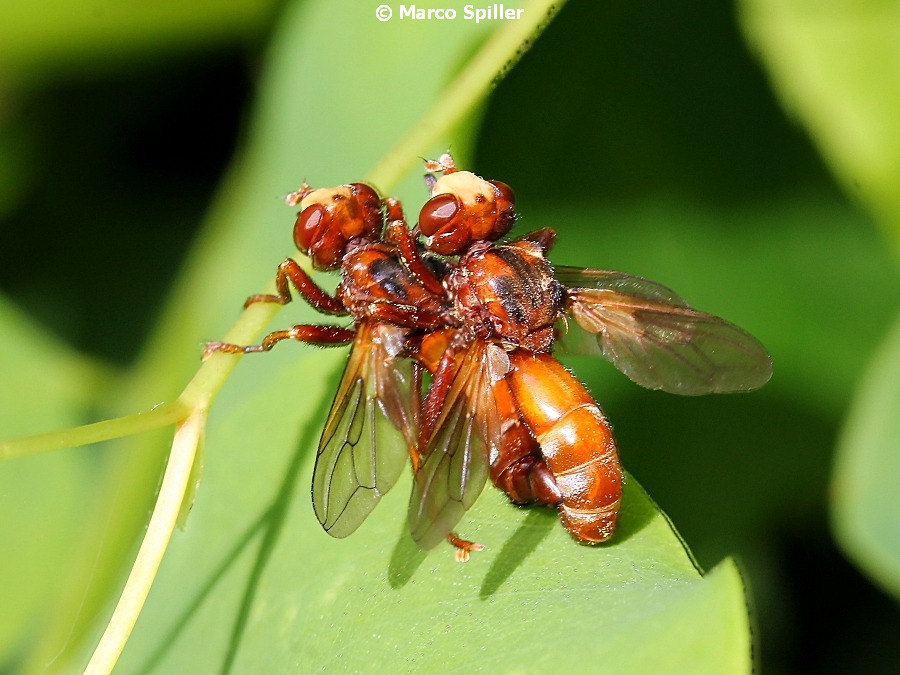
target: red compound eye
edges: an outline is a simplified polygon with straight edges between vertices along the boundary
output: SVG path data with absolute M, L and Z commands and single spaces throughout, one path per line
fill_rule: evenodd
M 496 188 L 499 199 L 509 202 L 509 204 L 514 205 L 516 200 L 514 192 L 510 186 L 500 181 L 491 180 L 490 183 Z
M 448 193 L 435 196 L 424 205 L 419 215 L 419 229 L 427 236 L 433 235 L 446 227 L 457 215 L 461 209 L 461 204 L 456 196 Z
M 358 236 L 362 236 L 374 239 L 380 237 L 384 222 L 382 208 L 383 202 L 375 190 L 369 185 L 362 183 L 354 183 L 349 186 L 351 191 L 354 207 L 342 225 L 342 231 L 348 240 Z
M 317 239 L 317 234 L 321 228 L 326 218 L 327 213 L 324 207 L 319 204 L 312 204 L 306 208 L 299 214 L 295 223 L 293 236 L 295 245 L 301 252 L 308 253 Z
M 362 206 L 380 208 L 381 200 L 376 191 L 369 185 L 362 183 L 353 183 L 351 186 L 352 191 L 358 203 Z

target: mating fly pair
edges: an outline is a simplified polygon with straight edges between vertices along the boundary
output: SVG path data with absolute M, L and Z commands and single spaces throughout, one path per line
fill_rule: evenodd
M 476 546 L 451 532 L 489 479 L 515 503 L 558 506 L 563 525 L 582 543 L 598 543 L 614 535 L 624 478 L 609 423 L 584 386 L 551 355 L 554 345 L 561 342 L 569 353 L 599 353 L 642 387 L 687 395 L 751 390 L 764 384 L 771 376 L 771 358 L 756 338 L 719 317 L 696 311 L 670 289 L 648 280 L 618 272 L 552 266 L 546 257 L 556 235 L 547 228 L 498 244 L 515 223 L 515 197 L 509 186 L 458 170 L 449 154 L 426 164 L 426 182 L 433 194 L 420 211 L 417 226 L 408 226 L 399 201 L 381 197 L 367 184 L 355 183 L 331 189 L 302 188 L 287 199 L 300 209 L 294 228 L 294 242 L 317 270 L 341 270 L 341 280 L 334 296 L 321 289 L 293 259 L 284 260 L 276 275 L 277 295 L 253 295 L 244 303 L 292 301 L 291 286 L 318 312 L 351 318 L 351 325 L 299 325 L 269 334 L 256 346 L 210 342 L 205 354 L 267 351 L 285 338 L 322 346 L 352 344 L 350 356 L 320 441 L 312 484 L 314 512 L 327 532 L 339 538 L 353 533 L 398 478 L 409 459 L 415 477 L 408 517 L 412 538 L 425 549 L 447 538 L 463 561 Z M 426 391 L 423 385 L 424 370 L 432 376 Z

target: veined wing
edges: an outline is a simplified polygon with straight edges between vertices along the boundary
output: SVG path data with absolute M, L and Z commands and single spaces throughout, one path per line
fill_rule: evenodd
M 695 310 L 670 289 L 651 281 L 622 273 L 561 267 L 556 270 L 557 278 L 567 286 L 567 309 L 578 326 L 593 335 L 589 341 L 571 325 L 561 338 L 562 345 L 572 353 L 600 353 L 631 379 L 644 387 L 685 395 L 747 391 L 760 387 L 769 380 L 772 370 L 771 357 L 759 341 L 741 328 L 719 317 Z
M 315 512 L 324 529 L 333 536 L 341 538 L 354 532 L 383 496 L 395 484 L 418 437 L 417 419 L 412 409 L 420 393 L 412 391 L 412 361 L 399 357 L 405 337 L 403 329 L 382 322 L 365 321 L 359 324 L 347 364 L 320 441 L 312 482 L 312 499 Z
M 498 377 L 502 377 L 508 369 L 508 360 L 500 347 L 481 341 L 476 341 L 467 346 L 452 366 L 452 372 L 437 373 L 428 394 L 429 397 L 440 396 L 443 400 L 439 401 L 440 414 L 422 451 L 421 463 L 415 476 L 408 517 L 411 535 L 420 547 L 428 549 L 444 540 L 482 491 L 489 473 L 488 456 L 498 452 L 500 437 L 500 422 L 491 384 Z M 452 378 L 445 395 L 438 384 L 444 376 Z

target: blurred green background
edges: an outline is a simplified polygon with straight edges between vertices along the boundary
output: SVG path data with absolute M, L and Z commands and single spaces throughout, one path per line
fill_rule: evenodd
M 808 3 L 642 2 L 571 0 L 518 66 L 501 82 L 482 110 L 474 140 L 460 149 L 474 171 L 512 184 L 519 198 L 520 228 L 555 227 L 560 235 L 554 262 L 628 271 L 669 285 L 698 308 L 722 315 L 758 336 L 773 353 L 776 375 L 762 391 L 748 395 L 684 399 L 639 389 L 604 363 L 568 359 L 614 423 L 624 464 L 670 518 L 704 569 L 731 555 L 737 557 L 752 597 L 757 661 L 764 673 L 893 673 L 900 665 L 897 556 L 873 554 L 853 537 L 872 514 L 884 516 L 874 535 L 898 553 L 897 428 L 882 430 L 900 410 L 888 373 L 897 373 L 898 337 L 888 338 L 900 301 L 897 212 L 888 189 L 898 183 L 899 90 L 900 13 L 885 3 L 847 3 L 811 10 Z M 0 9 L 0 166 L 0 280 L 7 329 L 3 369 L 41 341 L 59 343 L 34 392 L 3 392 L 3 437 L 40 432 L 106 415 L 112 404 L 74 384 L 128 368 L 146 347 L 215 195 L 219 210 L 231 207 L 228 166 L 243 152 L 273 40 L 291 7 L 270 1 L 159 3 L 141 9 L 57 0 Z M 264 284 L 289 246 L 290 212 L 257 225 L 271 243 L 265 264 L 239 273 L 255 281 L 202 289 L 225 312 L 176 347 L 178 362 L 193 364 L 203 340 L 217 338 L 237 315 L 242 298 Z M 69 471 L 88 477 L 103 461 L 81 449 L 28 469 L 31 482 L 0 496 L 6 547 L 16 547 L 17 506 L 33 491 L 56 489 L 43 477 L 70 461 Z M 354 102 L 360 135 L 419 91 L 396 92 L 384 64 L 348 49 L 345 67 L 364 70 L 381 83 L 382 96 Z M 282 177 L 281 194 L 305 180 L 318 184 L 359 180 L 379 154 L 351 166 Z M 175 397 L 192 371 L 176 371 L 150 402 Z M 90 498 L 90 478 L 63 495 L 70 509 Z M 74 402 L 67 416 L 41 413 L 48 397 Z M 25 640 L 0 657 L 0 670 L 22 662 Z M 300 94 L 314 103 L 331 97 L 326 79 Z M 446 45 L 423 43 L 423 65 Z M 859 491 L 879 499 L 869 510 L 859 506 Z M 816 61 L 815 47 L 848 69 Z M 895 120 L 880 138 L 875 119 Z M 414 213 L 417 195 L 400 191 Z M 232 265 L 246 266 L 238 246 Z M 328 142 L 345 146 L 352 132 Z M 869 489 L 872 476 L 886 483 Z

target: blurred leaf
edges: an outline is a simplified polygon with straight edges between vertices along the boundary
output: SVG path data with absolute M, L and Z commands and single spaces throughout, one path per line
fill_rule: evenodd
M 786 106 L 802 121 L 848 193 L 862 201 L 881 222 L 896 259 L 900 251 L 900 193 L 897 189 L 900 162 L 900 4 L 878 0 L 841 0 L 821 4 L 798 0 L 745 0 L 743 4 L 745 30 L 758 49 Z M 845 550 L 866 572 L 896 595 L 900 594 L 900 528 L 897 478 L 900 474 L 900 429 L 896 422 L 900 376 L 900 331 L 897 323 L 873 360 L 846 423 L 835 468 L 833 516 L 834 528 Z M 875 295 L 890 308 L 896 306 L 896 280 L 889 288 L 861 285 L 862 289 L 879 289 Z M 841 309 L 840 327 L 851 326 Z M 857 278 L 842 267 L 842 272 L 857 285 Z
M 900 172 L 900 4 L 881 0 L 835 0 L 828 2 L 810 2 L 806 0 L 743 0 L 743 23 L 750 39 L 760 52 L 776 87 L 788 108 L 800 118 L 848 192 L 863 201 L 879 218 L 893 242 L 895 254 L 900 254 L 900 191 L 896 188 Z
M 880 349 L 875 355 L 857 394 L 840 442 L 834 472 L 832 515 L 835 531 L 846 552 L 868 574 L 896 597 L 900 599 L 900 414 L 900 314 Z
M 48 335 L 0 295 L 0 362 L 3 374 L 3 386 L 0 390 L 0 410 L 9 411 L 23 408 L 34 412 L 28 416 L 4 415 L 0 418 L 3 439 L 46 431 L 47 425 L 63 425 L 75 423 L 86 406 L 91 405 L 93 393 L 99 386 L 108 385 L 111 373 L 103 366 L 74 352 L 59 341 Z
M 675 290 L 697 308 L 724 316 L 759 337 L 774 357 L 773 381 L 751 395 L 684 398 L 641 390 L 602 359 L 568 359 L 576 374 L 586 383 L 615 425 L 622 459 L 677 525 L 702 564 L 712 564 L 728 554 L 758 560 L 763 548 L 774 560 L 783 531 L 801 532 L 822 521 L 837 422 L 846 410 L 860 374 L 900 304 L 900 282 L 891 257 L 868 218 L 836 198 L 799 198 L 734 208 L 702 208 L 671 200 L 649 200 L 616 209 L 601 205 L 532 208 L 527 214 L 527 227 L 557 226 L 561 234 L 551 255 L 554 262 L 621 270 L 651 278 Z M 755 602 L 771 606 L 785 603 L 770 566 L 748 567 Z M 774 594 L 762 599 L 760 589 Z
M 77 515 L 90 489 L 91 463 L 84 450 L 31 457 L 4 462 L 0 474 L 0 539 L 6 543 L 0 562 L 0 594 L 5 609 L 0 615 L 0 664 L 33 629 L 65 579 L 58 572 L 64 565 L 68 553 L 83 532 Z M 79 357 L 43 333 L 5 300 L 0 297 L 0 371 L 2 378 L 0 389 L 0 439 L 14 438 L 78 423 L 91 400 L 91 391 L 106 379 L 102 368 Z
M 628 480 L 620 532 L 611 544 L 592 548 L 576 544 L 560 525 L 553 510 L 516 508 L 492 488 L 487 490 L 461 525 L 461 533 L 489 546 L 464 566 L 455 562 L 449 545 L 427 554 L 417 550 L 406 532 L 405 511 L 411 481 L 404 479 L 357 532 L 345 540 L 333 540 L 322 531 L 309 506 L 309 487 L 316 440 L 334 383 L 309 376 L 344 359 L 336 350 L 319 357 L 299 347 L 271 354 L 278 362 L 245 360 L 214 408 L 208 442 L 210 454 L 202 493 L 186 530 L 173 544 L 147 606 L 121 662 L 124 672 L 280 671 L 286 667 L 347 672 L 442 672 L 472 669 L 493 672 L 542 672 L 554 667 L 574 673 L 593 663 L 610 672 L 735 673 L 751 671 L 748 620 L 741 580 L 732 563 L 724 563 L 704 579 L 698 574 L 678 537 L 633 479 Z M 317 406 L 303 405 L 311 397 L 321 399 Z M 265 370 L 265 382 L 251 371 Z
M 213 43 L 237 36 L 254 35 L 264 27 L 275 6 L 274 0 L 230 0 L 227 4 L 202 0 L 159 0 L 150 3 L 128 2 L 106 2 L 87 5 L 69 0 L 41 0 L 28 3 L 0 2 L 0 42 L 5 46 L 0 52 L 0 72 L 7 78 L 58 76 L 60 72 L 70 69 L 75 72 L 87 65 L 94 70 L 131 66 L 152 51 L 154 60 L 166 51 Z
M 850 400 L 849 393 L 900 302 L 900 280 L 891 258 L 866 217 L 836 199 L 804 198 L 719 210 L 687 205 L 676 201 L 648 199 L 619 209 L 593 204 L 532 208 L 521 221 L 526 228 L 557 227 L 561 235 L 550 257 L 559 264 L 613 269 L 650 278 L 675 290 L 694 307 L 717 314 L 745 328 L 763 342 L 774 357 L 774 376 L 762 391 L 767 395 L 777 392 L 825 415 L 840 415 Z M 631 385 L 603 362 L 596 362 L 614 384 Z M 837 330 L 838 325 L 853 326 L 853 330 Z
M 7 117 L 8 112 L 0 103 L 0 217 L 4 217 L 21 196 L 28 181 L 30 175 L 25 149 L 28 145 L 26 135 L 19 126 L 9 124 Z

